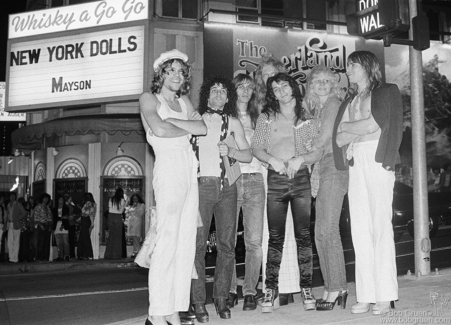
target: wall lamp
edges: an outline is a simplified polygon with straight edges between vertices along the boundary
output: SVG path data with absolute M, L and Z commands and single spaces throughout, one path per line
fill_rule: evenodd
M 121 148 L 121 144 L 122 146 L 123 142 L 121 142 L 118 147 L 116 151 L 116 155 L 123 155 L 125 151 Z
M 53 148 L 52 153 L 53 156 L 57 156 L 59 153 L 59 151 L 55 148 Z

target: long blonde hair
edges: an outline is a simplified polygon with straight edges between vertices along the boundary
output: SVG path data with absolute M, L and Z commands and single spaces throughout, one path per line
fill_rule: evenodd
M 343 101 L 345 95 L 343 90 L 339 87 L 338 83 L 338 79 L 334 72 L 326 66 L 322 65 L 316 65 L 311 71 L 307 78 L 306 87 L 306 93 L 304 97 L 303 104 L 308 111 L 313 116 L 317 110 L 321 108 L 320 100 L 319 96 L 314 92 L 313 82 L 317 76 L 322 74 L 330 78 L 331 82 L 331 88 L 329 98 L 335 98 L 341 101 Z
M 272 66 L 277 73 L 283 72 L 287 72 L 282 62 L 273 57 L 271 53 L 267 53 L 269 54 L 264 55 L 255 72 L 255 97 L 254 95 L 255 106 L 261 111 L 265 105 L 266 101 L 265 99 L 267 90 L 267 85 L 264 83 L 263 78 L 262 71 L 265 66 Z

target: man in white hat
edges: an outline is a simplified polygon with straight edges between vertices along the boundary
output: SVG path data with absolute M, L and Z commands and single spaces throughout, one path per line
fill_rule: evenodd
M 149 271 L 149 316 L 145 324 L 165 325 L 169 322 L 175 325 L 180 324 L 179 311 L 186 311 L 189 305 L 191 276 L 193 271 L 196 246 L 196 234 L 199 200 L 197 178 L 197 160 L 190 144 L 191 135 L 204 135 L 208 132 L 206 126 L 200 115 L 196 112 L 187 96 L 191 75 L 187 55 L 177 50 L 173 50 L 161 54 L 154 63 L 155 73 L 150 92 L 143 93 L 139 99 L 142 122 L 146 131 L 147 140 L 154 150 L 156 158 L 153 174 L 153 185 L 155 193 L 157 221 L 156 230 L 156 244 L 151 256 Z

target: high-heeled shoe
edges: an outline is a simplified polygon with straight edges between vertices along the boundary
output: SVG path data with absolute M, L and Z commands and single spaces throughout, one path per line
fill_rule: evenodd
M 217 315 L 218 315 L 223 319 L 230 319 L 231 317 L 231 312 L 227 305 L 227 303 L 226 298 L 215 298 L 214 300 L 214 304 L 216 309 Z
M 310 288 L 302 288 L 301 290 L 301 294 L 303 301 L 304 311 L 313 310 L 316 308 L 316 300 L 312 292 L 312 289 Z
M 322 311 L 333 310 L 336 303 L 340 306 L 341 304 L 341 309 L 345 309 L 346 307 L 346 303 L 348 295 L 348 291 L 340 291 L 338 295 L 334 301 L 333 302 L 329 302 L 325 300 L 321 301 L 322 302 L 317 301 L 316 308 L 317 310 Z
M 262 310 L 261 308 L 262 313 L 267 313 L 272 312 L 280 307 L 280 301 L 278 291 L 278 289 L 272 289 L 266 288 L 264 299 L 261 305 Z
M 324 297 L 317 299 L 316 300 L 317 305 L 319 303 L 325 302 L 328 296 L 329 292 L 325 290 L 324 289 L 323 296 Z

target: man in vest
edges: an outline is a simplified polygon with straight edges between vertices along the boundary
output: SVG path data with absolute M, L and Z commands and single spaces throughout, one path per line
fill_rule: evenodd
M 200 94 L 199 112 L 208 128 L 207 136 L 198 136 L 194 142 L 200 164 L 199 171 L 199 206 L 203 227 L 198 228 L 195 262 L 198 278 L 192 282 L 192 301 L 197 320 L 203 323 L 209 321 L 209 316 L 205 308 L 206 295 L 205 286 L 205 256 L 210 226 L 213 214 L 215 218 L 217 246 L 218 253 L 217 257 L 213 293 L 215 307 L 220 318 L 227 319 L 232 316 L 226 302 L 229 292 L 234 265 L 235 252 L 237 194 L 236 184 L 229 181 L 225 171 L 225 165 L 222 158 L 228 156 L 230 165 L 236 161 L 249 163 L 252 159 L 252 155 L 245 137 L 244 129 L 237 118 L 236 101 L 237 97 L 235 88 L 227 78 L 220 76 L 216 76 L 205 81 L 201 87 Z M 227 137 L 233 135 L 236 146 L 228 146 L 224 141 Z

